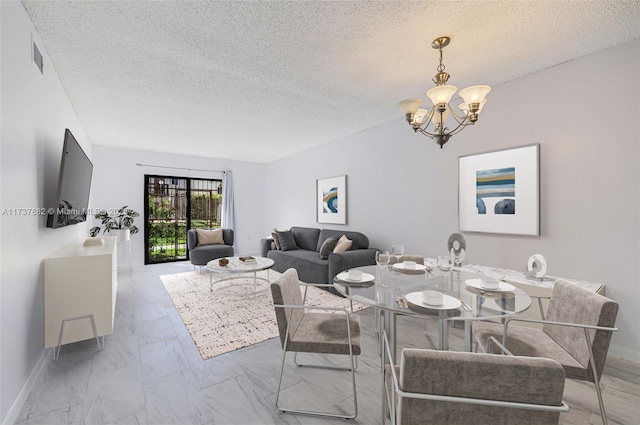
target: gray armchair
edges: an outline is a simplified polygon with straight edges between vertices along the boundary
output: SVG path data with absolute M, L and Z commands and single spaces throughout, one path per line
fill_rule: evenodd
M 275 404 L 278 411 L 351 419 L 357 416 L 357 401 L 355 377 L 355 357 L 361 353 L 360 340 L 360 317 L 349 313 L 346 309 L 320 306 L 305 306 L 301 291 L 301 286 L 296 269 L 289 269 L 271 285 L 271 289 L 283 353 L 282 364 Z M 296 361 L 295 365 L 338 370 L 351 371 L 351 384 L 354 403 L 354 409 L 353 414 L 347 415 L 340 413 L 321 412 L 296 409 L 281 406 L 279 402 L 287 352 L 302 353 L 338 354 L 349 356 L 350 367 L 340 367 L 320 365 L 308 365 L 300 364 Z M 317 284 L 311 285 L 306 286 L 327 286 Z
M 234 254 L 234 250 L 233 246 L 234 242 L 234 231 L 231 229 L 223 229 L 223 234 L 224 244 L 202 245 L 198 245 L 198 237 L 196 229 L 190 229 L 187 233 L 187 245 L 189 252 L 189 258 L 191 263 L 196 266 L 204 266 L 210 261 L 214 259 L 226 257 L 232 257 Z
M 606 424 L 607 420 L 599 382 L 604 366 L 613 331 L 618 329 L 614 327 L 618 310 L 618 304 L 608 298 L 587 290 L 569 282 L 559 281 L 554 284 L 545 320 L 510 318 L 503 324 L 479 321 L 473 324 L 473 336 L 478 351 L 500 353 L 499 347 L 493 348 L 488 342 L 493 338 L 501 342 L 507 351 L 517 356 L 543 357 L 556 360 L 563 366 L 567 378 L 590 381 L 594 383 L 600 407 L 602 422 Z M 542 328 L 536 328 L 512 325 L 516 322 L 543 323 Z
M 385 402 L 392 424 L 396 425 L 515 425 L 547 425 L 558 424 L 560 413 L 568 411 L 569 407 L 562 401 L 565 380 L 563 368 L 558 362 L 548 359 L 420 349 L 404 349 L 401 355 L 400 366 L 387 367 L 384 380 Z M 391 358 L 385 336 L 385 356 Z M 384 425 L 386 414 L 382 420 Z

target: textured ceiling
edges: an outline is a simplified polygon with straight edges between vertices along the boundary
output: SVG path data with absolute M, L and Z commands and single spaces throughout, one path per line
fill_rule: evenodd
M 403 98 L 423 96 L 431 86 L 439 54 L 429 46 L 437 36 L 448 35 L 453 41 L 444 51 L 444 63 L 453 83 L 460 88 L 474 84 L 495 85 L 640 37 L 640 3 L 616 1 L 493 1 L 368 2 L 364 1 L 191 1 L 22 1 L 39 34 L 52 63 L 93 145 L 100 145 L 262 162 L 269 162 L 398 118 L 402 114 L 395 104 Z

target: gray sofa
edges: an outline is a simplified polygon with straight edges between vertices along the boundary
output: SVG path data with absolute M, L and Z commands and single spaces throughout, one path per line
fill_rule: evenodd
M 298 249 L 284 251 L 274 249 L 273 238 L 261 239 L 262 256 L 273 259 L 275 263 L 273 269 L 279 272 L 284 272 L 290 268 L 296 269 L 300 280 L 309 283 L 332 283 L 335 276 L 339 273 L 350 268 L 375 264 L 375 254 L 377 250 L 369 247 L 369 239 L 363 234 L 358 232 L 302 227 L 292 227 L 290 230 L 293 235 Z M 320 250 L 326 238 L 335 237 L 339 238 L 344 235 L 353 241 L 352 246 L 348 251 L 330 254 L 327 260 L 320 259 Z
M 189 229 L 187 235 L 187 243 L 190 261 L 193 265 L 204 266 L 210 261 L 214 259 L 234 256 L 234 250 L 233 246 L 234 242 L 234 233 L 232 229 L 223 229 L 223 237 L 225 244 L 202 245 L 198 246 L 198 237 L 196 229 Z

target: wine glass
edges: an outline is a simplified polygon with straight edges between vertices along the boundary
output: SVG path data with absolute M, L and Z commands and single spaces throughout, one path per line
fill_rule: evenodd
M 400 258 L 404 253 L 404 246 L 401 244 L 395 244 L 393 245 L 392 246 L 392 253 L 396 258 L 396 262 L 398 263 L 400 262 Z
M 376 262 L 378 266 L 383 267 L 388 264 L 390 260 L 389 253 L 388 251 L 377 251 L 376 254 Z

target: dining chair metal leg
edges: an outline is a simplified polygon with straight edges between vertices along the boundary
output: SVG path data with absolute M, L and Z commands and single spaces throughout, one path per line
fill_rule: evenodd
M 354 402 L 354 411 L 352 415 L 347 415 L 329 412 L 322 412 L 289 408 L 288 407 L 280 406 L 279 402 L 287 352 L 287 343 L 289 340 L 289 326 L 291 322 L 291 318 L 292 308 L 288 314 L 287 328 L 285 334 L 283 348 L 283 356 L 281 365 L 281 369 L 276 397 L 275 404 L 277 410 L 283 413 L 290 413 L 317 416 L 331 417 L 347 419 L 354 419 L 357 415 L 358 411 L 357 400 L 355 376 L 355 371 L 356 365 L 354 360 L 353 347 L 351 343 L 352 339 L 350 326 L 347 326 L 347 333 L 349 344 L 349 353 L 351 368 L 345 368 L 317 365 L 305 365 L 303 366 L 310 367 L 339 370 L 344 370 L 351 371 L 352 390 L 352 394 Z
M 600 381 L 598 374 L 595 367 L 595 359 L 592 348 L 590 344 L 590 340 L 589 331 L 587 328 L 583 328 L 588 347 L 589 347 L 589 355 L 592 372 L 594 376 L 594 382 L 599 404 L 603 425 L 607 425 L 608 424 L 601 390 Z
M 353 414 L 349 415 L 329 412 L 322 412 L 289 408 L 280 405 L 279 400 L 284 371 L 286 355 L 286 351 L 283 351 L 283 357 L 281 366 L 281 370 L 275 404 L 277 410 L 283 413 L 287 413 L 301 414 L 315 416 L 336 417 L 334 418 L 352 419 L 356 417 L 358 412 L 355 376 L 355 363 L 353 353 L 350 353 L 351 364 L 351 368 L 344 368 L 340 370 L 350 370 L 351 372 L 352 391 L 354 411 Z M 329 368 L 333 370 L 338 368 Z
M 384 316 L 383 315 L 383 311 L 377 307 L 374 307 L 375 330 L 378 346 L 378 352 L 379 356 L 382 356 L 383 344 L 382 338 L 382 334 L 381 330 L 383 325 Z
M 317 368 L 322 369 L 340 370 L 345 371 L 349 371 L 352 369 L 348 367 L 333 366 L 317 364 L 299 363 L 297 359 L 298 352 L 294 352 L 294 363 L 299 367 Z M 357 370 L 358 364 L 358 359 L 359 358 L 355 357 L 355 370 Z

